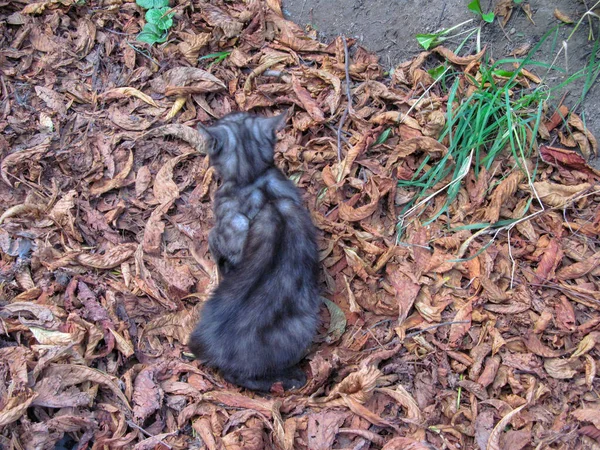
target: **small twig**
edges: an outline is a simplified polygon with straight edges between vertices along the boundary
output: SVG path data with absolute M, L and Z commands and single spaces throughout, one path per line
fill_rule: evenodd
M 413 332 L 409 333 L 404 337 L 407 338 L 411 338 L 430 330 L 433 329 L 443 326 L 457 324 L 467 324 L 471 322 L 469 321 L 447 321 L 449 322 L 444 322 L 430 326 L 420 330 Z
M 411 338 L 430 330 L 443 326 L 457 324 L 465 324 L 470 322 L 468 321 L 450 321 L 448 322 L 444 322 L 427 327 L 421 330 L 417 330 L 417 331 L 409 333 L 405 335 L 404 339 L 400 340 L 399 337 L 396 337 L 382 346 L 386 347 L 392 345 L 396 345 L 400 342 L 402 342 L 409 338 Z M 373 347 L 363 350 L 366 352 L 381 349 L 378 345 L 377 347 Z
M 508 245 L 508 251 L 509 257 L 511 261 L 511 276 L 510 289 L 513 289 L 514 283 L 514 276 L 516 267 L 516 263 L 513 257 L 512 253 L 512 249 L 510 233 L 511 229 L 509 229 L 507 233 Z
M 350 90 L 349 60 L 348 48 L 347 43 L 345 36 L 342 36 L 342 40 L 344 45 L 345 65 L 346 89 L 347 103 L 346 107 L 339 124 L 337 132 L 337 142 L 338 160 L 340 163 L 342 159 L 341 144 L 341 135 L 343 126 L 345 122 L 350 109 L 352 106 L 352 98 Z
M 133 428 L 137 429 L 145 435 L 151 438 L 157 437 L 153 435 L 142 428 L 130 420 L 126 420 L 127 424 Z M 158 439 L 157 442 L 159 442 L 163 445 L 170 449 L 173 447 L 162 440 Z
M 142 56 L 146 58 L 156 65 L 156 66 L 160 67 L 160 64 L 148 54 L 146 52 L 139 49 L 133 45 L 131 43 L 127 42 L 127 45 L 133 49 L 136 52 Z

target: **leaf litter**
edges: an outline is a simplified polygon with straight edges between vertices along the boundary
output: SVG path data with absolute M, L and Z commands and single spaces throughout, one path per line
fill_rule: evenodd
M 427 222 L 444 203 L 443 181 L 403 224 L 404 233 L 398 241 L 398 216 L 415 194 L 404 184 L 448 155 L 447 138 L 438 139 L 446 124 L 447 98 L 425 69 L 428 59 L 445 60 L 463 80 L 459 94 L 465 96 L 483 53 L 460 56 L 441 46 L 398 66 L 391 77 L 386 77 L 376 57 L 349 39 L 324 44 L 282 16 L 279 0 L 182 4 L 174 9 L 176 26 L 167 44 L 151 47 L 135 41 L 143 11 L 132 2 L 7 1 L 0 5 L 0 174 L 0 449 L 52 448 L 68 441 L 72 448 L 206 449 L 422 449 L 594 448 L 600 441 L 597 365 L 600 324 L 600 202 L 599 173 L 586 162 L 597 153 L 597 141 L 577 115 L 564 107 L 548 112 L 539 133 L 559 133 L 561 146 L 547 141 L 519 170 L 507 151 L 488 168 L 462 178 L 457 199 L 438 220 Z M 195 126 L 235 110 L 288 113 L 289 120 L 276 149 L 277 163 L 305 193 L 305 200 L 319 229 L 322 268 L 323 324 L 305 364 L 309 383 L 298 391 L 261 396 L 238 389 L 192 359 L 185 345 L 203 302 L 218 282 L 206 236 L 213 222 L 210 200 L 217 186 Z M 210 66 L 203 55 L 220 55 Z

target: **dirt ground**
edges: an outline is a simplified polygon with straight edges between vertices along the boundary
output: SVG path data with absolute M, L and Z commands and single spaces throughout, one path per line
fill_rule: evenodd
M 405 0 L 397 3 L 384 0 L 283 0 L 283 10 L 286 17 L 300 25 L 315 29 L 319 37 L 325 41 L 341 34 L 358 39 L 360 44 L 380 55 L 380 65 L 392 70 L 397 64 L 410 59 L 423 50 L 417 43 L 415 35 L 421 33 L 432 33 L 438 30 L 450 28 L 476 16 L 467 9 L 468 0 L 451 0 L 430 1 Z M 482 23 L 481 45 L 488 47 L 490 57 L 501 59 L 527 44 L 535 46 L 547 32 L 560 23 L 554 15 L 555 7 L 577 22 L 588 9 L 582 0 L 532 0 L 523 4 L 530 4 L 533 24 L 520 6 L 515 8 L 503 32 L 497 19 L 491 24 Z M 566 58 L 564 51 L 557 57 L 563 41 L 567 39 L 575 25 L 564 25 L 545 42 L 536 55 L 535 60 L 561 67 L 567 71 L 564 75 L 554 71 L 544 77 L 546 70 L 539 69 L 535 72 L 545 80 L 550 87 L 554 87 L 585 66 L 593 47 L 593 41 L 588 41 L 589 23 L 586 19 L 567 44 Z M 600 133 L 600 115 L 596 114 L 600 105 L 600 89 L 594 87 L 588 94 L 582 107 L 578 110 L 593 133 Z M 554 92 L 549 104 L 556 104 L 567 90 L 565 102 L 571 108 L 580 97 L 583 85 L 583 78 L 563 89 Z M 492 10 L 499 1 L 481 1 L 485 12 Z M 451 48 L 455 48 L 463 37 L 445 43 Z M 594 36 L 598 36 L 597 20 L 593 25 Z M 476 20 L 466 27 L 478 25 Z

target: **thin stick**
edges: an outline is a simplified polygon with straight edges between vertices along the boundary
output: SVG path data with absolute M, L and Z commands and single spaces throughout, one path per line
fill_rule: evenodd
M 350 90 L 349 60 L 348 48 L 347 43 L 345 36 L 342 36 L 342 40 L 344 45 L 345 65 L 346 89 L 347 103 L 346 107 L 339 124 L 337 132 L 337 142 L 338 160 L 340 163 L 342 159 L 341 144 L 341 134 L 343 126 L 345 122 L 350 109 L 352 106 L 352 98 Z
M 469 321 L 451 321 L 447 322 L 444 322 L 430 326 L 420 330 L 413 332 L 407 334 L 405 338 L 409 338 L 413 337 L 430 330 L 433 329 L 443 326 L 457 324 L 467 324 L 471 322 Z
M 151 438 L 155 438 L 156 436 L 151 434 L 141 427 L 136 424 L 132 421 L 128 420 L 126 420 L 127 424 L 133 428 L 137 429 L 145 435 Z M 158 439 L 157 441 L 168 448 L 168 449 L 172 449 L 172 446 L 168 444 L 162 440 Z

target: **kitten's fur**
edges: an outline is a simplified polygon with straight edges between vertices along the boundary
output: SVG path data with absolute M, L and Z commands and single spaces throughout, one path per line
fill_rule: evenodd
M 269 118 L 233 112 L 208 128 L 199 128 L 199 132 L 210 142 L 208 155 L 222 183 L 215 196 L 214 208 L 216 223 L 209 235 L 209 248 L 221 274 L 221 282 L 202 309 L 200 321 L 191 335 L 188 346 L 203 363 L 219 369 L 227 381 L 256 391 L 269 391 L 272 384 L 281 380 L 285 390 L 305 385 L 306 377 L 298 365 L 310 345 L 316 331 L 320 301 L 317 284 L 318 270 L 318 250 L 316 244 L 315 229 L 308 212 L 302 205 L 299 191 L 274 164 L 275 133 L 284 124 L 285 116 Z

